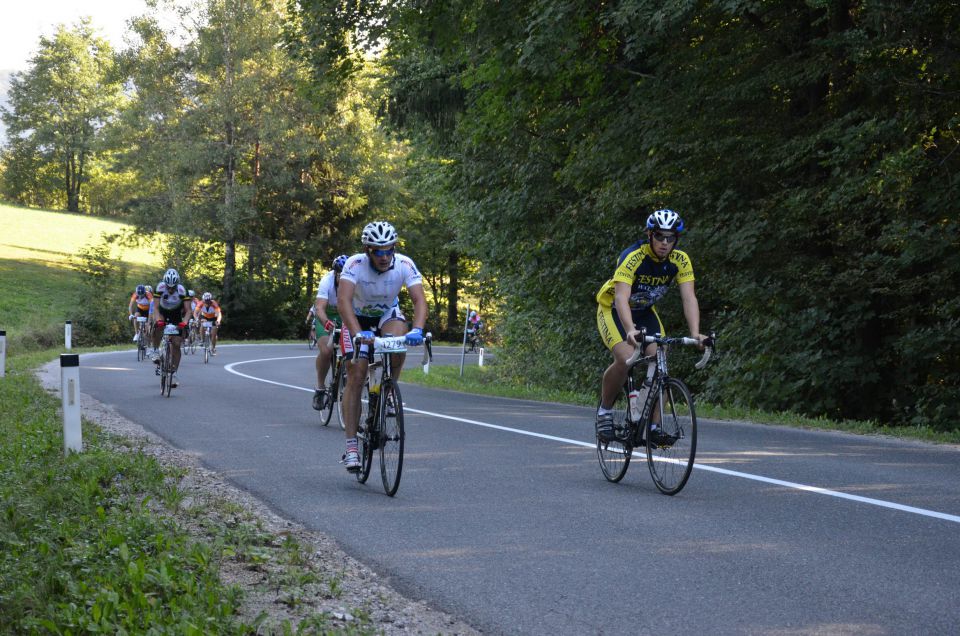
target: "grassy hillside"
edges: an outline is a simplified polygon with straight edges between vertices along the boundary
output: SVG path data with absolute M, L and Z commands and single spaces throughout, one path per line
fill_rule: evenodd
M 14 343 L 28 335 L 54 330 L 62 335 L 62 323 L 71 318 L 83 296 L 80 274 L 76 270 L 77 256 L 83 248 L 99 244 L 104 236 L 132 229 L 127 225 L 116 221 L 80 215 L 22 208 L 0 204 L 0 286 L 0 329 L 6 329 L 9 342 Z M 114 247 L 110 255 L 129 263 L 132 275 L 143 276 L 162 267 L 158 255 L 145 248 L 128 249 Z

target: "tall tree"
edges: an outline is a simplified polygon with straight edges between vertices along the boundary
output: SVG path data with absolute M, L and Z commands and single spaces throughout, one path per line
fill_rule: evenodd
M 114 71 L 113 53 L 107 41 L 97 36 L 88 19 L 69 29 L 61 25 L 52 38 L 41 37 L 37 54 L 31 59 L 29 69 L 12 77 L 9 94 L 9 105 L 2 114 L 9 141 L 4 189 L 16 199 L 26 202 L 51 200 L 55 187 L 56 197 L 70 212 L 80 212 L 83 187 L 88 178 L 87 172 L 91 159 L 98 150 L 98 143 L 105 125 L 116 113 L 122 98 L 122 85 Z M 55 185 L 50 178 L 55 174 L 57 178 Z

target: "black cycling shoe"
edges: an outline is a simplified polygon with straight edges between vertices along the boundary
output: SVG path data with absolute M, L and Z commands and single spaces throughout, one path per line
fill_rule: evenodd
M 679 438 L 675 436 L 668 434 L 658 428 L 651 431 L 649 431 L 650 437 L 649 443 L 654 447 L 663 448 L 670 448 Z
M 315 392 L 313 397 L 312 404 L 313 409 L 319 411 L 324 409 L 326 405 L 327 396 L 325 391 L 317 389 Z
M 617 440 L 613 423 L 613 413 L 602 414 L 597 416 L 596 425 L 596 435 L 599 440 L 608 442 Z

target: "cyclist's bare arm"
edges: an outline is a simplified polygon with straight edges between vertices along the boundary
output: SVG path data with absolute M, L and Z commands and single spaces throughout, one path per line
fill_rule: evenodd
M 408 292 L 414 305 L 414 315 L 412 323 L 413 328 L 424 329 L 428 313 L 428 306 L 422 284 L 418 284 L 408 288 Z
M 353 298 L 355 290 L 355 283 L 341 278 L 338 288 L 338 300 L 337 304 L 338 308 L 344 308 L 340 313 L 343 327 L 348 330 L 350 334 L 355 336 L 360 330 L 360 326 L 356 316 L 353 311 Z
M 683 283 L 679 284 L 679 289 L 685 318 L 687 322 L 690 336 L 700 342 L 707 338 L 700 333 L 700 312 L 697 298 L 695 294 L 694 281 L 688 281 Z M 702 343 L 699 347 L 703 349 Z

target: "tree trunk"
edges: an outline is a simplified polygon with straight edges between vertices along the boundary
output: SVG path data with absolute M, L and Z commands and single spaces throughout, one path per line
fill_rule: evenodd
M 459 256 L 457 252 L 451 251 L 448 255 L 448 271 L 449 283 L 447 291 L 447 330 L 452 330 L 457 328 L 458 322 L 458 287 L 459 283 L 458 274 Z

